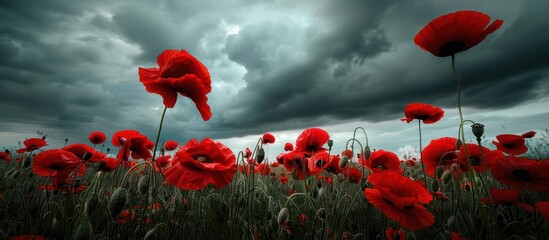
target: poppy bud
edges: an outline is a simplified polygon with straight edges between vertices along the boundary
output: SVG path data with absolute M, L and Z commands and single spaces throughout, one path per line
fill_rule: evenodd
M 433 192 L 437 192 L 439 189 L 439 183 L 438 181 L 435 181 L 431 182 L 431 189 Z
M 23 167 L 26 168 L 30 166 L 31 162 L 31 160 L 32 160 L 30 156 L 26 158 L 25 159 L 23 163 Z
M 257 158 L 257 161 L 259 164 L 262 163 L 262 162 L 265 158 L 265 150 L 263 148 L 259 148 L 256 158 Z
M 289 212 L 287 208 L 282 208 L 278 214 L 277 221 L 280 225 L 281 225 L 287 220 L 289 216 Z
M 116 218 L 120 213 L 124 207 L 127 201 L 128 196 L 128 192 L 127 189 L 123 188 L 119 188 L 113 193 L 108 205 L 109 210 L 111 214 L 111 217 Z
M 348 163 L 349 159 L 346 155 L 343 155 L 341 159 L 340 160 L 340 164 L 339 162 L 340 168 L 345 168 Z
M 364 159 L 366 160 L 370 158 L 371 152 L 370 147 L 367 145 L 364 150 Z
M 477 140 L 481 138 L 484 132 L 484 125 L 479 123 L 475 123 L 472 125 L 471 126 L 473 134 L 477 137 Z
M 450 181 L 452 177 L 452 173 L 451 172 L 447 170 L 448 171 L 444 171 L 444 172 L 441 177 L 441 178 L 445 184 L 448 184 Z
M 329 139 L 331 140 L 328 140 L 328 143 L 327 143 L 330 149 L 332 148 L 333 144 L 333 140 Z

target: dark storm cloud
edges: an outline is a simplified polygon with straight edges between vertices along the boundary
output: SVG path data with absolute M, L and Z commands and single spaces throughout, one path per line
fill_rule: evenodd
M 463 105 L 478 108 L 501 109 L 538 99 L 548 93 L 549 61 L 548 57 L 549 24 L 543 17 L 549 3 L 543 0 L 500 3 L 489 3 L 422 1 L 254 1 L 244 0 L 224 1 L 206 0 L 197 1 L 1 1 L 0 6 L 0 103 L 0 131 L 9 132 L 17 123 L 38 128 L 55 129 L 77 141 L 84 141 L 89 131 L 102 130 L 109 135 L 120 129 L 136 129 L 154 138 L 162 109 L 160 96 L 147 93 L 138 81 L 137 67 L 156 67 L 156 57 L 165 49 L 186 49 L 202 61 L 211 71 L 213 91 L 208 95 L 213 114 L 211 121 L 202 122 L 193 102 L 180 96 L 175 108 L 167 111 L 162 139 L 219 138 L 242 136 L 278 130 L 289 130 L 357 120 L 380 121 L 399 118 L 405 105 L 411 102 L 426 102 L 448 108 L 456 107 L 455 79 L 452 73 L 449 58 L 437 58 L 413 45 L 413 37 L 428 21 L 442 14 L 463 9 L 476 9 L 506 21 L 502 28 L 486 38 L 480 45 L 457 56 L 457 67 L 463 79 Z

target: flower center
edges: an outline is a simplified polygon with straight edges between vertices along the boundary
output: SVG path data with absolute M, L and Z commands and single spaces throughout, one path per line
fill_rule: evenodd
M 382 170 L 384 170 L 388 168 L 386 166 L 382 164 L 377 164 L 379 165 L 375 165 L 375 168 Z
M 512 171 L 512 175 L 516 177 L 517 180 L 528 181 L 530 180 L 529 173 L 527 170 L 521 169 L 517 169 Z
M 443 57 L 450 56 L 454 54 L 462 51 L 465 50 L 465 43 L 461 41 L 453 41 L 446 43 L 440 47 L 439 51 L 439 55 Z
M 193 158 L 197 161 L 201 163 L 211 163 L 212 161 L 212 159 L 208 156 L 200 154 L 200 155 L 193 156 Z
M 469 160 L 471 165 L 476 166 L 480 165 L 480 160 L 479 156 L 474 155 L 470 155 L 472 156 L 469 156 Z

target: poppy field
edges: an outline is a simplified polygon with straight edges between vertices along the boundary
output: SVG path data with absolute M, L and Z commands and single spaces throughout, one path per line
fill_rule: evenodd
M 469 120 L 461 108 L 461 79 L 458 70 L 460 52 L 468 51 L 504 25 L 504 20 L 491 21 L 489 15 L 474 11 L 459 11 L 444 15 L 431 21 L 415 36 L 414 41 L 427 55 L 452 58 L 452 68 L 457 84 L 457 107 L 460 115 L 454 132 L 432 139 L 422 139 L 422 124 L 435 124 L 446 115 L 444 109 L 427 103 L 412 102 L 403 107 L 403 117 L 397 120 L 417 130 L 419 156 L 402 157 L 379 146 L 370 146 L 367 129 L 357 126 L 342 150 L 334 148 L 329 132 L 319 127 L 304 128 L 295 141 L 285 143 L 283 149 L 268 149 L 277 153 L 276 159 L 267 159 L 266 148 L 277 141 L 275 135 L 266 131 L 253 146 L 236 150 L 215 139 L 192 139 L 185 143 L 162 138 L 162 128 L 166 110 L 176 107 L 179 95 L 194 102 L 203 120 L 208 121 L 212 115 L 207 96 L 211 91 L 212 80 L 207 68 L 186 50 L 165 50 L 157 56 L 158 67 L 141 67 L 137 69 L 140 81 L 147 92 L 160 95 L 164 106 L 156 136 L 148 136 L 135 129 L 121 129 L 109 137 L 99 129 L 90 130 L 87 142 L 69 144 L 67 139 L 62 147 L 49 145 L 47 136 L 40 132 L 34 138 L 20 139 L 19 149 L 0 148 L 0 239 L 290 239 L 525 239 L 549 239 L 549 131 L 503 132 L 491 140 L 484 135 L 484 124 Z

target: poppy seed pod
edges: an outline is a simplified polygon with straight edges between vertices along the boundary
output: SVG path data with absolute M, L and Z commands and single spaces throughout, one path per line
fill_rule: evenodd
M 341 159 L 339 164 L 340 166 L 340 168 L 345 168 L 347 166 L 349 159 L 346 155 L 343 155 Z
M 259 148 L 257 155 L 257 161 L 259 164 L 262 163 L 262 162 L 265 158 L 265 150 L 263 148 Z
M 479 123 L 475 123 L 472 125 L 471 126 L 473 134 L 477 137 L 477 140 L 481 138 L 484 132 L 484 125 Z
M 330 139 L 330 141 L 329 139 L 327 143 L 329 147 L 331 149 L 333 145 L 333 140 Z
M 369 146 L 367 145 L 364 150 L 364 157 L 365 159 L 369 159 L 371 154 L 371 151 Z

